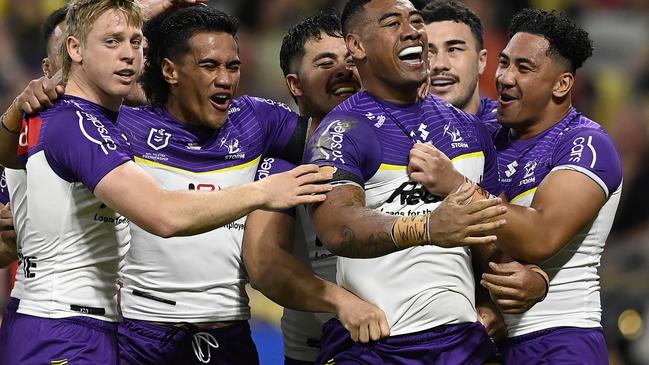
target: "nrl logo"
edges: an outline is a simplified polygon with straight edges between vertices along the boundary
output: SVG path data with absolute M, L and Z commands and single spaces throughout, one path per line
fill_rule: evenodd
M 157 151 L 167 146 L 170 138 L 171 134 L 166 132 L 165 129 L 161 129 L 151 128 L 148 138 L 147 143 L 150 147 Z

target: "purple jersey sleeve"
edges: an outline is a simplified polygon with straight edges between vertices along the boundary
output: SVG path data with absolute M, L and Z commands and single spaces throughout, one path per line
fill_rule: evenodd
M 303 147 L 306 136 L 306 129 L 302 129 L 301 136 L 294 135 L 299 131 L 298 115 L 291 110 L 288 106 L 282 103 L 267 99 L 255 97 L 249 97 L 249 100 L 252 104 L 257 118 L 260 122 L 266 144 L 265 150 L 267 155 L 285 157 L 285 150 L 290 146 L 293 139 L 297 139 L 301 142 L 298 148 Z M 288 158 L 293 162 L 298 162 L 300 159 Z M 298 155 L 301 157 L 301 150 Z
M 0 203 L 1 203 L 5 205 L 9 202 L 10 199 L 9 194 L 6 177 L 5 176 L 5 172 L 4 168 L 0 167 Z
M 329 115 L 320 125 L 308 143 L 305 153 L 305 161 L 321 166 L 332 166 L 336 168 L 332 183 L 343 183 L 352 182 L 362 186 L 378 169 L 381 163 L 382 154 L 378 138 L 368 124 L 354 116 L 340 115 Z
M 490 134 L 484 125 L 478 121 L 476 124 L 476 129 L 480 139 L 485 158 L 484 171 L 479 185 L 490 193 L 496 196 L 499 196 L 503 190 L 500 184 L 496 150 Z
M 622 179 L 622 169 L 619 155 L 613 142 L 609 136 L 604 132 L 600 130 L 587 128 L 578 128 L 566 134 L 559 144 L 553 156 L 553 170 L 562 169 L 568 169 L 581 172 L 593 179 L 604 191 L 607 197 L 615 191 L 620 186 Z
M 282 173 L 290 170 L 297 166 L 287 161 L 278 158 L 268 157 L 264 157 L 258 167 L 255 177 L 255 181 L 265 178 L 271 175 Z M 290 209 L 282 210 L 277 212 L 286 214 L 295 217 L 296 213 L 295 207 Z
M 68 109 L 55 116 L 49 124 L 43 140 L 43 148 L 49 164 L 59 177 L 69 182 L 82 182 L 90 191 L 94 191 L 95 187 L 104 176 L 117 167 L 131 159 L 130 151 L 119 131 L 110 120 L 100 120 L 94 115 L 76 110 Z

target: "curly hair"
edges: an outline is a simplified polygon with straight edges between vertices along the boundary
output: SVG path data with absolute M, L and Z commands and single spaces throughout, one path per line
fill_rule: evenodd
M 153 105 L 164 105 L 167 101 L 169 94 L 169 86 L 162 73 L 162 65 L 165 58 L 176 61 L 190 51 L 189 39 L 196 33 L 205 32 L 226 33 L 231 35 L 236 39 L 239 24 L 237 19 L 220 11 L 205 5 L 200 4 L 177 9 L 171 9 L 146 23 L 143 31 L 148 43 L 147 58 L 140 81 L 149 102 Z
M 509 37 L 513 37 L 516 33 L 523 32 L 542 36 L 549 42 L 548 56 L 558 55 L 569 63 L 570 70 L 574 74 L 593 53 L 593 44 L 587 32 L 576 25 L 563 14 L 554 11 L 550 12 L 537 9 L 524 9 L 515 15 L 512 20 L 509 29 Z
M 334 12 L 323 12 L 307 18 L 290 28 L 283 37 L 280 53 L 280 66 L 285 76 L 293 72 L 295 61 L 302 58 L 305 53 L 305 45 L 307 41 L 314 39 L 321 40 L 323 34 L 333 37 L 342 38 L 341 26 L 339 17 Z
M 484 34 L 482 22 L 476 14 L 464 4 L 453 0 L 435 0 L 428 3 L 421 11 L 425 24 L 430 24 L 434 22 L 451 21 L 458 23 L 462 23 L 468 26 L 476 39 L 478 50 L 482 50 L 484 42 Z

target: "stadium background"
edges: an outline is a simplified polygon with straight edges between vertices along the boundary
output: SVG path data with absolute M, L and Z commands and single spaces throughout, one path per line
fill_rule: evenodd
M 616 142 L 622 157 L 624 172 L 624 188 L 614 227 L 606 246 L 600 270 L 602 281 L 603 324 L 609 346 L 612 365 L 632 365 L 649 364 L 649 212 L 649 98 L 649 0 L 466 0 L 466 4 L 480 16 L 485 26 L 485 46 L 489 51 L 488 68 L 481 82 L 482 94 L 491 96 L 495 95 L 494 76 L 498 55 L 506 43 L 506 28 L 511 15 L 521 8 L 528 6 L 566 11 L 590 33 L 595 45 L 595 54 L 578 73 L 574 101 L 579 110 L 605 126 Z M 344 1 L 313 0 L 211 0 L 210 5 L 238 17 L 242 24 L 239 37 L 242 63 L 242 76 L 238 94 L 250 94 L 283 101 L 295 107 L 286 89 L 279 65 L 279 49 L 283 32 L 296 21 L 319 10 L 333 7 L 340 9 Z M 41 76 L 40 64 L 45 48 L 40 33 L 40 26 L 47 14 L 66 3 L 61 0 L 0 0 L 0 107 L 3 111 L 31 79 Z M 282 344 L 278 326 L 281 309 L 256 292 L 251 291 L 253 310 L 253 331 L 263 364 L 282 364 Z M 0 305 L 3 309 L 9 284 L 9 271 L 0 269 Z M 414 0 L 415 6 L 423 6 L 427 0 Z

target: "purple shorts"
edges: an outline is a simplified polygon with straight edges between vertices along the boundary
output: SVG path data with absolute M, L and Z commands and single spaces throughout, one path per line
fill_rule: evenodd
M 116 323 L 107 322 L 83 316 L 79 316 L 57 319 L 44 318 L 16 313 L 10 336 L 7 337 L 5 347 L 0 354 L 0 363 L 4 365 L 22 365 L 51 364 L 64 365 L 68 364 L 81 365 L 103 364 L 114 365 L 118 363 L 117 354 Z
M 176 326 L 167 326 L 144 321 L 125 318 L 118 328 L 119 357 L 121 365 L 130 365 L 199 364 L 240 365 L 258 365 L 259 361 L 256 347 L 252 340 L 249 323 L 244 320 L 226 327 L 200 330 L 188 323 L 180 323 Z
M 557 327 L 530 333 L 507 339 L 498 345 L 504 358 L 504 363 L 513 365 L 522 364 L 528 365 L 543 364 L 554 364 L 608 365 L 608 353 L 602 329 L 598 328 Z
M 480 365 L 494 354 L 495 348 L 484 327 L 479 322 L 444 326 L 411 334 L 392 336 L 388 338 L 366 344 L 356 343 L 351 340 L 349 333 L 337 319 L 332 319 L 324 325 L 321 352 L 315 364 L 334 364 L 339 365 L 356 364 L 378 365 L 382 364 L 399 365 Z
M 16 298 L 10 297 L 4 312 L 2 323 L 0 327 L 0 360 L 2 357 L 4 352 L 8 351 L 5 346 L 9 334 L 13 333 L 13 329 L 12 329 L 15 318 L 16 313 L 20 301 Z

